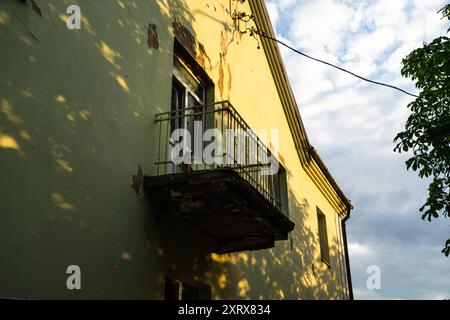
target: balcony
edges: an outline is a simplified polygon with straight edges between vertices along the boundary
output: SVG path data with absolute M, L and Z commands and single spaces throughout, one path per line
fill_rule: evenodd
M 284 189 L 281 185 L 281 167 L 270 151 L 250 128 L 228 101 L 163 113 L 156 116 L 159 145 L 154 176 L 144 176 L 144 188 L 147 196 L 160 217 L 169 216 L 188 222 L 215 242 L 215 252 L 220 253 L 270 248 L 274 246 L 275 241 L 288 239 L 288 234 L 294 227 L 294 223 L 289 220 L 283 194 Z

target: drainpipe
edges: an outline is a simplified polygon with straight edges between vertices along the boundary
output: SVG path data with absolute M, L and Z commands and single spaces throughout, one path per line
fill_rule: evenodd
M 349 294 L 349 298 L 350 300 L 354 300 L 353 293 L 351 276 L 350 265 L 348 250 L 346 230 L 346 222 L 350 217 L 350 207 L 348 207 L 346 216 L 341 221 L 343 233 L 344 251 L 346 264 L 347 268 L 346 267 L 348 283 Z

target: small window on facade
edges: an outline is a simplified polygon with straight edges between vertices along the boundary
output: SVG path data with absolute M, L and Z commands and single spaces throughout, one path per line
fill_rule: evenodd
M 181 283 L 179 281 L 166 278 L 165 285 L 165 300 L 180 300 L 180 287 Z
M 200 298 L 200 289 L 190 285 L 186 284 L 182 284 L 182 300 L 199 300 Z
M 330 255 L 329 248 L 327 231 L 326 218 L 324 214 L 318 209 L 317 208 L 318 225 L 318 229 L 320 245 L 321 259 L 324 262 L 329 266 L 331 266 Z
M 197 283 L 197 285 L 190 284 L 177 280 L 166 278 L 165 283 L 165 300 L 201 300 L 210 299 L 211 291 L 210 287 L 202 283 Z

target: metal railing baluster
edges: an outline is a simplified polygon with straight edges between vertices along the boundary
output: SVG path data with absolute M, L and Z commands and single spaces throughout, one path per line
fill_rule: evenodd
M 193 164 L 193 154 L 194 146 L 191 146 L 191 170 L 202 169 L 204 170 L 219 167 L 229 167 L 234 170 L 260 193 L 271 203 L 281 210 L 282 205 L 278 188 L 273 184 L 278 182 L 277 177 L 269 175 L 262 175 L 261 170 L 269 164 L 263 162 L 270 158 L 271 152 L 228 101 L 222 101 L 209 105 L 205 105 L 198 107 L 174 110 L 158 114 L 155 121 L 159 127 L 159 136 L 157 161 L 155 162 L 157 175 L 179 173 L 178 166 L 173 163 L 170 159 L 170 147 L 171 143 L 169 140 L 172 132 L 179 127 L 177 123 L 191 123 L 190 127 L 194 128 L 194 121 L 199 118 L 202 122 L 202 136 L 206 129 L 210 129 L 207 116 L 211 114 L 212 120 L 212 128 L 219 129 L 222 135 L 222 154 L 220 155 L 223 163 L 220 165 L 215 164 L 209 165 L 204 164 L 196 165 Z M 228 136 L 227 132 L 228 128 L 234 130 L 234 136 Z M 172 170 L 167 170 L 168 164 L 172 164 Z M 161 151 L 165 155 L 164 162 L 161 158 Z M 161 170 L 161 165 L 164 170 L 162 174 Z M 190 132 L 193 138 L 194 132 Z M 193 139 L 194 144 L 198 142 Z M 202 142 L 204 148 L 206 143 Z M 164 135 L 161 131 L 165 131 Z

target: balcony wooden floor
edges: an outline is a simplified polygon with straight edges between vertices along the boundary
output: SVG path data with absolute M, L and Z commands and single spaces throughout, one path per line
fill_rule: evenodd
M 217 243 L 217 248 L 215 252 L 220 253 L 271 248 L 276 240 L 287 240 L 289 231 L 294 229 L 294 223 L 272 204 L 248 182 L 232 169 L 228 168 L 215 169 L 150 177 L 144 176 L 144 188 L 147 196 L 160 217 L 168 215 L 177 217 L 193 225 L 200 231 L 214 239 Z

